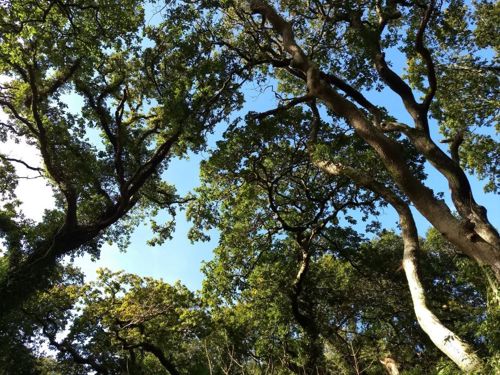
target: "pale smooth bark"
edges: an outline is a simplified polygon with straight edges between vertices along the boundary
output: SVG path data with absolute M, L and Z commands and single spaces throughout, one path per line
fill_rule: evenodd
M 418 276 L 416 253 L 418 250 L 418 242 L 407 238 L 403 233 L 404 243 L 404 248 L 403 267 L 407 278 L 415 313 L 418 321 L 421 327 L 428 335 L 433 343 L 462 370 L 467 373 L 471 373 L 481 368 L 481 362 L 478 356 L 474 352 L 471 347 L 445 326 L 442 323 L 428 307 L 426 301 L 424 289 Z
M 341 166 L 326 162 L 317 162 L 316 165 L 329 174 L 337 175 L 342 174 L 348 176 L 357 184 L 365 187 L 378 194 L 394 207 L 399 216 L 404 245 L 403 266 L 408 283 L 415 314 L 418 322 L 423 331 L 427 334 L 433 343 L 464 372 L 471 373 L 480 370 L 482 366 L 482 362 L 471 347 L 443 324 L 429 308 L 426 302 L 425 291 L 418 275 L 417 255 L 419 250 L 418 233 L 411 211 L 407 204 L 403 201 L 387 187 L 366 175 L 361 175 L 351 168 Z

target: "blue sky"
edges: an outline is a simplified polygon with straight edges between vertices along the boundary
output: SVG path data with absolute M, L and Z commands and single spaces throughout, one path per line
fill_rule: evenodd
M 92 262 L 88 256 L 77 258 L 76 264 L 82 268 L 88 279 L 94 279 L 96 268 L 106 267 L 116 271 L 120 270 L 141 275 L 162 278 L 168 282 L 180 281 L 193 290 L 200 289 L 203 277 L 200 271 L 202 262 L 211 259 L 213 249 L 217 244 L 217 232 L 211 232 L 212 242 L 191 244 L 187 237 L 187 232 L 190 227 L 184 216 L 184 211 L 177 214 L 177 224 L 173 239 L 158 247 L 151 247 L 145 244 L 152 236 L 146 223 L 138 228 L 132 236 L 130 246 L 126 253 L 119 252 L 116 246 L 105 245 L 98 261 Z M 167 181 L 175 185 L 181 195 L 193 190 L 199 183 L 199 162 L 208 156 L 208 151 L 196 155 L 191 154 L 188 159 L 174 160 L 170 165 L 164 176 Z M 23 209 L 28 217 L 38 220 L 42 217 L 43 209 L 52 206 L 50 190 L 40 178 L 33 180 L 21 180 L 17 192 L 23 202 Z M 493 225 L 500 228 L 500 206 L 498 196 L 484 193 L 482 189 L 483 184 L 471 176 L 470 179 L 475 196 L 478 202 L 488 208 L 488 214 Z M 245 89 L 247 104 L 241 115 L 249 110 L 264 111 L 274 107 L 276 103 L 270 89 L 264 93 L 250 84 Z M 387 106 L 391 114 L 400 120 L 411 123 L 399 97 L 387 90 L 369 95 L 375 104 Z M 26 145 L 10 143 L 2 144 L 2 151 L 14 157 L 19 157 L 33 165 L 39 164 L 39 155 Z M 444 192 L 449 204 L 450 202 L 446 180 L 431 168 L 426 168 L 429 175 L 426 184 L 435 190 Z M 395 229 L 397 225 L 397 218 L 392 209 L 388 207 L 383 209 L 379 219 L 385 227 Z M 415 213 L 419 233 L 422 237 L 430 225 L 419 214 Z M 213 135 L 209 137 L 209 146 L 213 148 L 224 130 L 224 124 L 220 124 Z M 78 97 L 71 96 L 66 98 L 71 110 L 78 111 L 82 103 Z M 432 124 L 433 136 L 436 141 L 442 138 L 436 133 L 436 124 Z M 394 64 L 398 70 L 402 70 L 403 64 Z M 26 175 L 30 171 L 20 170 L 20 175 Z M 396 63 L 403 60 L 397 58 Z
M 95 278 L 95 270 L 100 267 L 106 267 L 115 271 L 120 270 L 141 275 L 162 278 L 170 283 L 179 280 L 193 290 L 200 288 L 203 276 L 200 271 L 202 262 L 211 259 L 213 249 L 217 244 L 217 233 L 213 230 L 211 242 L 191 244 L 187 237 L 187 233 L 190 227 L 182 211 L 178 213 L 176 220 L 176 230 L 172 239 L 161 246 L 151 247 L 145 244 L 152 236 L 147 223 L 139 227 L 132 236 L 130 245 L 126 253 L 122 253 L 114 245 L 105 245 L 98 261 L 94 262 L 87 256 L 77 258 L 76 265 L 80 266 L 90 280 Z M 193 190 L 199 183 L 199 162 L 209 156 L 207 151 L 196 155 L 191 153 L 187 159 L 173 160 L 163 177 L 175 186 L 180 194 L 184 195 Z M 25 202 L 24 206 L 28 216 L 39 218 L 44 207 L 50 206 L 50 192 L 40 180 L 22 180 L 17 195 Z M 264 111 L 272 108 L 276 105 L 273 94 L 270 89 L 262 93 L 258 88 L 249 83 L 245 89 L 247 104 L 241 115 L 249 110 Z M 366 94 L 375 104 L 386 106 L 391 114 L 400 120 L 412 124 L 398 96 L 386 89 L 381 93 Z M 498 228 L 500 224 L 500 203 L 496 195 L 483 193 L 482 184 L 471 176 L 472 189 L 478 202 L 488 208 L 491 222 Z M 431 168 L 427 168 L 429 177 L 426 183 L 436 191 L 444 191 L 448 204 L 450 202 L 446 180 Z M 385 227 L 395 229 L 397 225 L 397 218 L 392 209 L 388 207 L 383 209 L 379 219 Z M 403 60 L 395 51 L 390 51 L 394 69 L 400 72 L 404 69 Z M 419 234 L 423 236 L 430 225 L 419 214 L 415 213 Z M 209 147 L 213 147 L 225 129 L 222 123 L 209 138 Z M 81 107 L 81 99 L 70 95 L 66 100 L 71 110 L 76 111 Z M 17 145 L 12 145 L 12 155 L 17 153 L 27 157 L 38 157 L 32 153 L 24 151 Z M 153 17 L 154 11 L 148 7 L 146 19 L 154 23 L 159 17 Z M 433 127 L 433 138 L 437 141 L 442 138 L 437 134 L 435 123 Z
M 126 253 L 119 252 L 116 246 L 105 246 L 99 261 L 92 263 L 88 257 L 81 258 L 76 261 L 90 279 L 95 277 L 95 270 L 99 267 L 107 267 L 113 270 L 123 270 L 141 275 L 162 278 L 168 282 L 180 281 L 193 290 L 201 288 L 203 276 L 200 271 L 203 262 L 212 258 L 212 251 L 217 245 L 217 233 L 212 230 L 210 242 L 192 244 L 186 236 L 191 224 L 185 220 L 185 212 L 181 211 L 176 218 L 176 229 L 172 240 L 165 242 L 162 246 L 152 247 L 145 244 L 152 235 L 146 224 L 138 228 L 132 237 L 130 247 Z M 198 154 L 190 154 L 189 158 L 173 161 L 164 175 L 166 180 L 176 186 L 179 194 L 184 195 L 193 190 L 199 183 L 199 166 L 201 161 L 209 156 L 209 150 Z M 263 92 L 261 88 L 249 82 L 244 89 L 246 104 L 243 110 L 235 116 L 244 114 L 249 111 L 265 111 L 278 105 L 270 88 Z M 365 94 L 374 104 L 384 106 L 400 121 L 412 124 L 412 120 L 404 108 L 400 98 L 389 89 L 379 92 L 375 91 Z M 492 223 L 498 228 L 500 223 L 500 210 L 491 209 L 499 204 L 498 197 L 493 194 L 485 194 L 482 188 L 483 184 L 471 176 L 471 183 L 475 196 L 479 203 L 490 209 L 489 216 Z M 427 171 L 429 177 L 426 184 L 438 192 L 444 192 L 448 204 L 452 207 L 448 191 L 447 181 L 429 165 Z M 379 219 L 385 228 L 397 229 L 398 217 L 390 206 L 382 209 Z M 404 57 L 394 48 L 386 53 L 392 64 L 393 69 L 400 73 L 404 72 Z M 424 236 L 431 224 L 413 209 L 420 236 Z M 217 140 L 221 138 L 226 124 L 220 124 L 208 140 L 209 149 L 214 147 Z M 152 7 L 146 7 L 146 19 L 150 23 L 160 22 L 161 16 Z M 436 124 L 432 123 L 432 136 L 437 143 L 442 138 L 438 133 Z M 364 229 L 365 224 L 361 222 L 357 227 L 358 231 Z
M 152 247 L 145 244 L 153 235 L 150 230 L 147 222 L 140 226 L 132 235 L 130 246 L 126 252 L 120 252 L 115 245 L 104 245 L 99 261 L 92 261 L 88 255 L 76 259 L 76 265 L 82 268 L 88 280 L 95 278 L 97 269 L 101 267 L 109 268 L 114 271 L 123 270 L 130 273 L 159 278 L 171 283 L 179 280 L 192 290 L 201 289 L 203 276 L 200 270 L 203 262 L 212 259 L 212 251 L 217 245 L 218 235 L 215 230 L 210 232 L 211 241 L 191 243 L 187 238 L 187 234 L 191 225 L 185 218 L 185 211 L 179 211 L 176 217 L 176 229 L 172 239 L 160 246 Z M 173 159 L 164 175 L 164 179 L 176 187 L 178 194 L 183 195 L 193 191 L 200 183 L 199 176 L 200 162 L 209 156 L 209 150 L 215 147 L 216 142 L 221 139 L 226 124 L 220 124 L 208 138 L 208 150 L 197 154 L 190 153 L 186 159 Z M 249 84 L 245 91 L 248 106 L 242 111 L 233 116 L 244 115 L 248 110 L 265 110 L 271 108 L 274 103 L 274 96 L 270 90 L 263 93 L 255 86 Z M 77 109 L 82 104 L 79 98 L 69 95 L 65 100 L 71 109 Z
M 203 276 L 200 271 L 201 263 L 212 258 L 212 251 L 217 244 L 217 232 L 211 231 L 212 241 L 204 243 L 199 242 L 192 244 L 186 236 L 191 224 L 186 221 L 183 211 L 178 213 L 176 220 L 176 230 L 172 239 L 161 246 L 153 247 L 146 245 L 146 241 L 152 236 L 146 224 L 137 229 L 131 239 L 131 245 L 126 253 L 119 252 L 116 246 L 105 246 L 99 261 L 92 263 L 88 257 L 78 259 L 76 264 L 80 266 L 91 280 L 95 275 L 95 268 L 106 267 L 116 271 L 120 270 L 141 275 L 162 278 L 169 283 L 179 280 L 191 289 L 195 290 L 201 287 Z M 199 183 L 199 162 L 210 155 L 207 151 L 197 155 L 191 154 L 188 159 L 174 160 L 170 165 L 164 176 L 167 181 L 175 185 L 181 195 L 186 194 L 194 189 Z M 245 91 L 248 102 L 242 114 L 249 110 L 263 111 L 273 108 L 276 104 L 271 90 L 261 93 L 252 86 L 248 86 Z M 381 93 L 376 92 L 371 98 L 376 104 L 386 106 L 395 117 L 402 121 L 411 122 L 398 96 L 387 90 Z M 477 200 L 485 206 L 490 208 L 489 214 L 490 219 L 497 228 L 500 223 L 500 210 L 491 209 L 499 204 L 498 197 L 493 194 L 485 194 L 482 189 L 483 183 L 471 177 L 472 186 Z M 446 180 L 429 166 L 426 173 L 430 174 L 426 184 L 438 192 L 444 192 L 448 203 L 451 207 Z M 385 228 L 397 229 L 397 217 L 391 207 L 383 208 L 379 219 Z M 430 224 L 418 213 L 414 210 L 416 220 L 420 235 L 424 236 Z M 224 124 L 220 124 L 213 135 L 209 137 L 209 147 L 214 147 L 216 141 L 220 138 L 224 128 Z M 436 131 L 437 124 L 433 124 L 433 134 L 435 141 L 441 138 Z M 359 229 L 364 228 L 364 224 L 359 224 Z

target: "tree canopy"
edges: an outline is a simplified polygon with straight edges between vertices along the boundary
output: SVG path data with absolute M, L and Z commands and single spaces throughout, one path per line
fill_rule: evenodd
M 414 374 L 493 373 L 500 370 L 500 236 L 486 209 L 472 191 L 478 183 L 493 195 L 499 190 L 499 6 L 490 0 L 340 1 L 215 1 L 13 0 L 0 3 L 0 142 L 25 142 L 40 152 L 37 166 L 0 151 L 0 234 L 4 248 L 0 255 L 0 373 L 79 374 L 259 374 Z M 196 292 L 158 280 L 101 269 L 97 281 L 88 283 L 70 261 L 83 253 L 98 258 L 104 242 L 116 243 L 126 251 L 131 232 L 147 218 L 152 224 L 152 244 L 164 244 L 171 236 L 175 220 L 156 221 L 161 209 L 173 216 L 181 206 L 193 224 L 189 236 L 192 241 L 207 241 L 210 228 L 221 233 L 212 260 L 204 265 L 204 288 Z M 55 204 L 38 222 L 25 217 L 15 191 L 25 168 L 52 186 Z M 181 197 L 163 176 L 173 159 L 209 149 L 209 155 L 201 166 L 199 187 L 188 197 Z M 400 221 L 397 229 L 379 222 L 380 209 L 393 209 Z M 268 108 L 254 105 L 250 92 L 271 90 Z M 207 137 L 218 124 L 225 130 L 216 145 L 207 145 Z M 449 184 L 446 192 L 439 191 L 429 173 L 440 176 Z M 419 212 L 431 225 L 430 229 L 417 227 L 413 213 Z M 157 8 L 156 17 L 145 17 Z

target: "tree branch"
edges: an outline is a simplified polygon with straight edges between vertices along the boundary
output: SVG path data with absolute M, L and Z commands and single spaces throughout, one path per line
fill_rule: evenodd
M 277 107 L 277 108 L 263 112 L 257 113 L 251 113 L 252 118 L 260 120 L 269 116 L 273 116 L 279 113 L 287 110 L 299 104 L 300 104 L 313 100 L 313 97 L 309 95 L 304 96 L 291 99 L 285 104 Z
M 376 125 L 380 124 L 384 116 L 383 112 L 366 98 L 362 93 L 350 85 L 345 81 L 338 77 L 332 74 L 328 74 L 321 72 L 320 74 L 321 78 L 328 82 L 342 91 L 348 96 L 374 116 Z
M 34 167 L 28 164 L 22 160 L 14 158 L 7 157 L 4 155 L 0 154 L 0 158 L 7 161 L 21 164 L 25 167 L 42 175 L 43 169 L 38 167 Z
M 177 369 L 175 365 L 168 359 L 167 358 L 161 349 L 157 346 L 153 344 L 146 342 L 141 342 L 139 345 L 145 350 L 149 352 L 155 356 L 160 362 L 165 369 L 170 372 L 171 375 L 180 375 L 180 373 Z
M 421 105 L 422 110 L 424 114 L 427 114 L 430 105 L 437 89 L 437 82 L 435 68 L 431 54 L 428 48 L 425 47 L 424 42 L 424 37 L 426 28 L 434 10 L 435 4 L 435 0 L 431 0 L 425 12 L 416 36 L 415 48 L 422 58 L 426 65 L 429 88 Z M 423 129 L 428 133 L 429 132 L 428 125 L 427 129 Z
M 472 348 L 446 327 L 442 323 L 429 308 L 426 303 L 425 291 L 419 278 L 417 260 L 419 248 L 418 233 L 411 211 L 407 204 L 390 189 L 365 174 L 361 174 L 349 167 L 329 163 L 319 162 L 318 166 L 327 173 L 336 175 L 344 174 L 353 179 L 356 183 L 369 189 L 383 197 L 388 203 L 392 205 L 399 215 L 404 247 L 403 265 L 410 289 L 413 305 L 417 319 L 421 327 L 437 347 L 463 370 L 467 372 L 476 371 L 482 366 L 481 361 Z
M 78 58 L 72 63 L 70 65 L 67 69 L 59 72 L 59 73 L 49 85 L 46 89 L 40 92 L 40 97 L 45 98 L 49 97 L 55 93 L 58 89 L 69 81 L 80 67 L 82 62 L 83 58 Z

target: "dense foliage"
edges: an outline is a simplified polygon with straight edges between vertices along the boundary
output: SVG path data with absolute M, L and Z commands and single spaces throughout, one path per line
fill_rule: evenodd
M 4 243 L 0 258 L 0 374 L 289 374 L 416 374 L 493 373 L 500 370 L 500 237 L 483 206 L 475 198 L 468 173 L 483 181 L 485 190 L 497 194 L 499 189 L 498 94 L 499 5 L 493 2 L 368 0 L 330 1 L 216 1 L 14 0 L 0 2 L 0 142 L 25 142 L 40 153 L 37 165 L 0 151 L 0 237 Z M 201 292 L 135 275 L 101 270 L 96 281 L 88 283 L 70 261 L 85 253 L 98 258 L 104 242 L 113 242 L 126 249 L 130 234 L 145 218 L 152 222 L 152 244 L 162 244 L 170 238 L 175 221 L 157 222 L 161 209 L 174 216 L 178 206 L 186 207 L 193 241 L 207 240 L 210 228 L 221 234 L 212 260 L 204 265 L 205 280 Z M 180 197 L 163 176 L 172 159 L 207 149 L 207 136 L 219 124 L 225 132 L 201 167 L 200 187 L 189 197 Z M 56 203 L 38 223 L 24 216 L 15 188 L 27 171 L 51 185 Z M 395 209 L 400 225 L 396 232 L 377 221 L 380 209 Z M 273 94 L 266 97 L 275 107 L 260 108 L 252 103 L 252 91 L 265 92 L 269 87 Z M 447 180 L 449 191 L 441 193 L 426 178 L 430 170 Z M 416 209 L 432 227 L 425 234 L 412 218 Z

